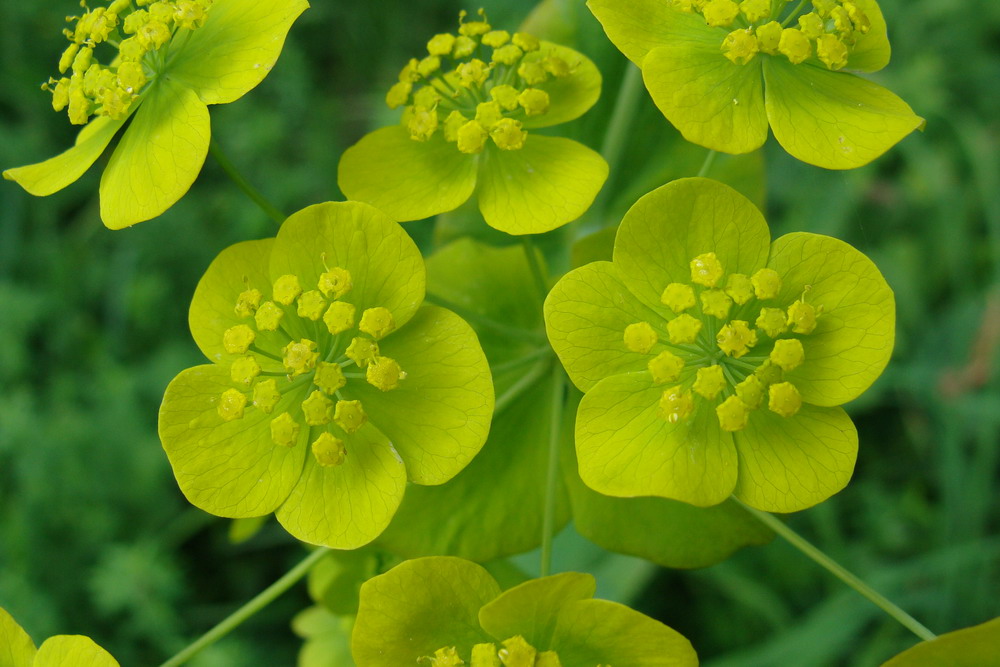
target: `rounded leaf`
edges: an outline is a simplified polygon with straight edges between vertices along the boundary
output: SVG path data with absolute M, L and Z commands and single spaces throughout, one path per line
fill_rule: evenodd
M 32 667 L 119 667 L 119 663 L 105 650 L 88 637 L 79 635 L 58 635 L 49 638 L 40 646 Z
M 547 91 L 551 103 L 546 114 L 528 117 L 522 122 L 525 128 L 537 128 L 548 127 L 564 123 L 580 117 L 594 105 L 600 96 L 602 80 L 600 72 L 592 61 L 581 53 L 567 47 L 543 41 L 539 50 L 525 55 L 524 62 L 532 62 L 551 57 L 561 58 L 570 68 L 572 73 L 568 76 L 550 78 L 545 82 L 531 87 Z
M 506 591 L 489 603 L 483 606 L 479 613 L 479 621 L 483 628 L 500 641 L 519 635 L 536 648 L 544 650 L 552 645 L 560 611 L 566 605 L 573 602 L 592 598 L 596 590 L 596 580 L 589 574 L 568 572 L 527 581 Z
M 679 12 L 672 8 L 669 2 L 657 0 L 588 0 L 587 6 L 602 25 L 608 37 L 621 52 L 634 63 L 641 66 L 646 55 L 655 48 L 665 45 L 678 38 L 682 39 L 715 30 L 707 26 L 703 18 L 697 14 Z
M 0 607 L 0 667 L 31 667 L 36 653 L 36 648 L 29 635 L 16 622 L 6 610 Z
M 951 667 L 1000 667 L 1000 617 L 984 623 L 944 634 L 932 640 L 922 642 L 887 661 L 882 667 L 940 667 L 944 665 Z

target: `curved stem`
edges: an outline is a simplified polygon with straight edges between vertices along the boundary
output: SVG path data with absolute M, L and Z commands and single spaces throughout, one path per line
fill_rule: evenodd
M 285 592 L 306 575 L 312 567 L 331 550 L 324 548 L 318 548 L 286 574 L 180 652 L 162 664 L 161 667 L 175 667 L 188 661 L 205 648 L 219 640 Z
M 220 148 L 214 137 L 211 138 L 209 149 L 210 153 L 224 171 L 237 186 L 245 194 L 260 207 L 262 211 L 279 225 L 285 221 L 286 216 L 274 206 L 238 172 L 233 164 Z
M 435 294 L 428 292 L 425 296 L 425 301 L 450 310 L 461 317 L 476 328 L 481 327 L 521 340 L 536 342 L 542 342 L 546 340 L 544 333 L 525 329 L 519 327 L 507 325 L 496 321 L 485 315 L 479 313 Z
M 886 598 L 799 535 L 776 517 L 768 513 L 752 508 L 733 497 L 733 500 L 761 522 L 819 565 L 824 568 L 880 608 L 922 640 L 929 641 L 935 639 L 936 635 L 898 606 Z
M 549 364 L 549 360 L 544 360 L 537 364 L 502 394 L 495 399 L 494 418 L 500 414 L 517 398 L 536 383 L 545 373 Z
M 544 299 L 548 292 L 548 287 L 540 264 L 538 258 L 538 252 L 530 236 L 521 236 L 522 246 L 534 280 L 539 290 L 541 298 Z
M 714 150 L 709 150 L 701 167 L 698 172 L 697 177 L 705 177 L 711 168 L 718 153 Z
M 540 576 L 544 577 L 549 575 L 551 571 L 552 547 L 554 529 L 560 436 L 563 414 L 564 402 L 564 390 L 565 376 L 560 365 L 557 363 L 552 365 L 553 382 L 551 404 L 551 416 L 549 436 L 549 445 L 543 518 L 543 530 L 541 552 Z
M 787 16 L 781 24 L 783 28 L 787 26 L 801 11 L 805 6 L 809 0 L 800 0 L 799 4 Z

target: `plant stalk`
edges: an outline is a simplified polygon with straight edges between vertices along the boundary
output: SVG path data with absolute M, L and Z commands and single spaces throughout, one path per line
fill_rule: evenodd
M 213 137 L 210 142 L 209 152 L 218 163 L 223 170 L 244 194 L 260 207 L 263 212 L 279 225 L 283 223 L 287 216 L 286 216 L 274 206 L 238 172 L 231 160 L 227 157 Z

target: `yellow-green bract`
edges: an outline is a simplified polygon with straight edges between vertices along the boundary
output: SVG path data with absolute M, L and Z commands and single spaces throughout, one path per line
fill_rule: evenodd
M 243 242 L 222 251 L 200 281 L 190 308 L 190 327 L 196 342 L 211 363 L 183 371 L 167 387 L 159 418 L 160 437 L 182 491 L 193 504 L 216 515 L 237 518 L 274 513 L 292 535 L 304 541 L 344 549 L 366 545 L 383 531 L 401 502 L 406 482 L 435 485 L 449 481 L 476 455 L 487 437 L 494 399 L 488 364 L 474 332 L 461 318 L 444 309 L 423 304 L 426 272 L 418 249 L 398 224 L 365 203 L 318 204 L 290 216 L 274 239 Z
M 95 643 L 89 637 L 78 635 L 58 635 L 49 638 L 37 649 L 30 637 L 4 609 L 0 608 L 0 664 L 4 667 L 118 667 L 119 663 L 106 651 Z
M 602 24 L 609 38 L 628 58 L 641 67 L 646 86 L 660 110 L 688 141 L 719 151 L 737 154 L 755 150 L 764 144 L 769 126 L 784 149 L 799 160 L 828 169 L 847 169 L 861 166 L 878 157 L 923 123 L 903 100 L 876 83 L 839 69 L 875 73 L 889 63 L 890 51 L 885 21 L 875 0 L 825 0 L 812 3 L 814 10 L 800 16 L 779 16 L 786 4 L 755 0 L 632 0 L 589 0 L 588 6 Z
M 614 497 L 661 496 L 704 507 L 720 503 L 732 494 L 749 505 L 767 511 L 792 512 L 817 504 L 844 487 L 853 473 L 858 441 L 853 422 L 840 406 L 864 392 L 885 368 L 893 349 L 895 316 L 894 295 L 873 263 L 851 246 L 830 237 L 807 233 L 791 233 L 771 242 L 766 220 L 750 202 L 729 187 L 705 178 L 675 180 L 640 199 L 624 217 L 616 237 L 613 262 L 594 262 L 570 272 L 557 283 L 546 300 L 545 315 L 548 337 L 574 383 L 586 393 L 577 412 L 576 443 L 581 478 L 595 490 Z
M 209 4 L 202 25 L 187 27 L 171 18 L 162 23 L 142 15 L 143 8 L 124 18 L 121 30 L 137 32 L 121 44 L 134 40 L 143 73 L 120 110 L 106 111 L 111 103 L 122 101 L 84 75 L 87 62 L 73 69 L 80 82 L 66 78 L 72 118 L 74 91 L 81 102 L 83 120 L 90 112 L 97 116 L 80 131 L 73 148 L 42 163 L 5 170 L 4 177 L 13 180 L 34 196 L 49 196 L 78 180 L 104 151 L 120 129 L 132 118 L 103 174 L 100 187 L 101 218 L 108 228 L 120 229 L 162 214 L 185 194 L 199 174 L 210 144 L 210 121 L 207 105 L 234 102 L 255 87 L 267 76 L 281 52 L 286 35 L 295 19 L 309 6 L 306 0 L 215 0 Z M 128 20 L 139 15 L 146 26 L 159 26 L 166 40 L 150 37 Z M 121 72 L 127 54 L 122 52 L 112 63 Z M 84 92 L 96 100 L 87 103 Z
M 588 574 L 566 573 L 529 581 L 502 592 L 497 582 L 479 565 L 453 557 L 433 557 L 408 561 L 362 584 L 359 609 L 351 647 L 357 667 L 396 667 L 424 662 L 440 667 L 467 665 L 536 665 L 540 666 L 613 665 L 617 667 L 642 667 L 655 664 L 676 667 L 695 667 L 698 659 L 688 640 L 667 626 L 621 604 L 594 598 L 595 580 Z
M 573 120 L 588 110 L 599 97 L 602 77 L 592 62 L 579 52 L 522 34 L 493 29 L 483 20 L 460 24 L 458 37 L 446 32 L 428 41 L 428 57 L 410 60 L 386 98 L 390 108 L 405 106 L 401 125 L 383 128 L 367 135 L 343 154 L 338 171 L 339 186 L 350 199 L 371 203 L 399 220 L 417 220 L 455 209 L 475 194 L 484 219 L 490 226 L 511 234 L 543 233 L 578 218 L 587 210 L 608 176 L 608 165 L 598 153 L 575 141 L 527 132 Z

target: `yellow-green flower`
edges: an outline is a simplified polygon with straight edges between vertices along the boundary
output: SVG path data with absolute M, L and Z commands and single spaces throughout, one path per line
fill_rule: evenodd
M 167 387 L 159 417 L 160 437 L 182 491 L 195 506 L 220 516 L 240 518 L 274 513 L 290 534 L 304 541 L 344 549 L 366 545 L 383 531 L 400 504 L 407 479 L 418 484 L 441 484 L 452 478 L 474 457 L 485 441 L 493 408 L 493 389 L 487 362 L 473 330 L 455 313 L 423 304 L 426 271 L 418 249 L 398 224 L 364 203 L 317 204 L 288 217 L 275 239 L 239 243 L 221 252 L 200 282 L 190 307 L 190 328 L 197 344 L 212 363 L 187 369 Z
M 59 635 L 48 638 L 38 649 L 29 636 L 4 609 L 0 608 L 0 664 L 4 667 L 118 667 L 119 663 L 105 650 L 88 637 L 79 635 Z
M 496 580 L 482 566 L 453 557 L 432 557 L 407 561 L 365 582 L 361 587 L 360 604 L 352 640 L 352 654 L 358 667 L 396 667 L 425 664 L 435 667 L 567 667 L 668 665 L 678 667 L 695 667 L 699 662 L 688 640 L 664 624 L 620 604 L 593 598 L 596 586 L 592 575 L 567 573 L 531 580 L 502 592 Z
M 36 196 L 49 196 L 79 179 L 100 156 L 126 122 L 132 119 L 111 157 L 100 184 L 101 217 L 107 227 L 117 230 L 158 216 L 180 199 L 194 182 L 204 162 L 210 142 L 210 121 L 207 105 L 234 102 L 261 82 L 276 62 L 291 24 L 309 6 L 305 0 L 171 0 L 145 1 L 113 0 L 109 5 L 86 10 L 81 17 L 71 17 L 71 27 L 64 31 L 70 43 L 58 66 L 60 78 L 52 78 L 46 88 L 53 93 L 53 109 L 66 109 L 72 124 L 85 125 L 72 148 L 42 163 L 5 170 L 3 175 Z
M 791 233 L 771 242 L 767 224 L 758 210 L 740 194 L 719 182 L 695 178 L 675 181 L 641 198 L 623 218 L 615 243 L 613 262 L 593 262 L 564 276 L 546 299 L 545 314 L 548 337 L 574 383 L 585 392 L 576 421 L 576 443 L 581 477 L 592 489 L 612 496 L 662 496 L 705 507 L 720 503 L 732 494 L 749 505 L 766 511 L 789 512 L 811 507 L 844 487 L 852 475 L 857 453 L 857 431 L 841 405 L 863 393 L 885 368 L 893 349 L 895 317 L 893 293 L 873 263 L 850 245 L 829 237 L 807 233 Z
M 475 194 L 487 224 L 510 234 L 543 233 L 580 217 L 588 208 L 608 176 L 608 166 L 598 153 L 570 139 L 540 135 L 532 131 L 573 120 L 588 110 L 600 96 L 601 76 L 592 62 L 577 51 L 539 40 L 529 34 L 493 30 L 482 14 L 479 21 L 466 21 L 463 11 L 458 34 L 438 34 L 427 43 L 428 56 L 409 61 L 386 96 L 390 108 L 404 107 L 401 124 L 372 132 L 344 153 L 339 166 L 339 186 L 350 199 L 371 203 L 399 220 L 417 220 L 455 209 Z
M 924 123 L 902 99 L 875 83 L 848 72 L 875 72 L 889 64 L 890 50 L 885 21 L 876 0 L 815 0 L 801 15 L 798 8 L 785 12 L 787 2 L 752 0 L 588 0 L 588 5 L 617 47 L 642 70 L 646 86 L 660 110 L 688 141 L 726 153 L 746 153 L 764 145 L 769 127 L 785 151 L 804 162 L 831 169 L 858 168 L 876 158 Z

